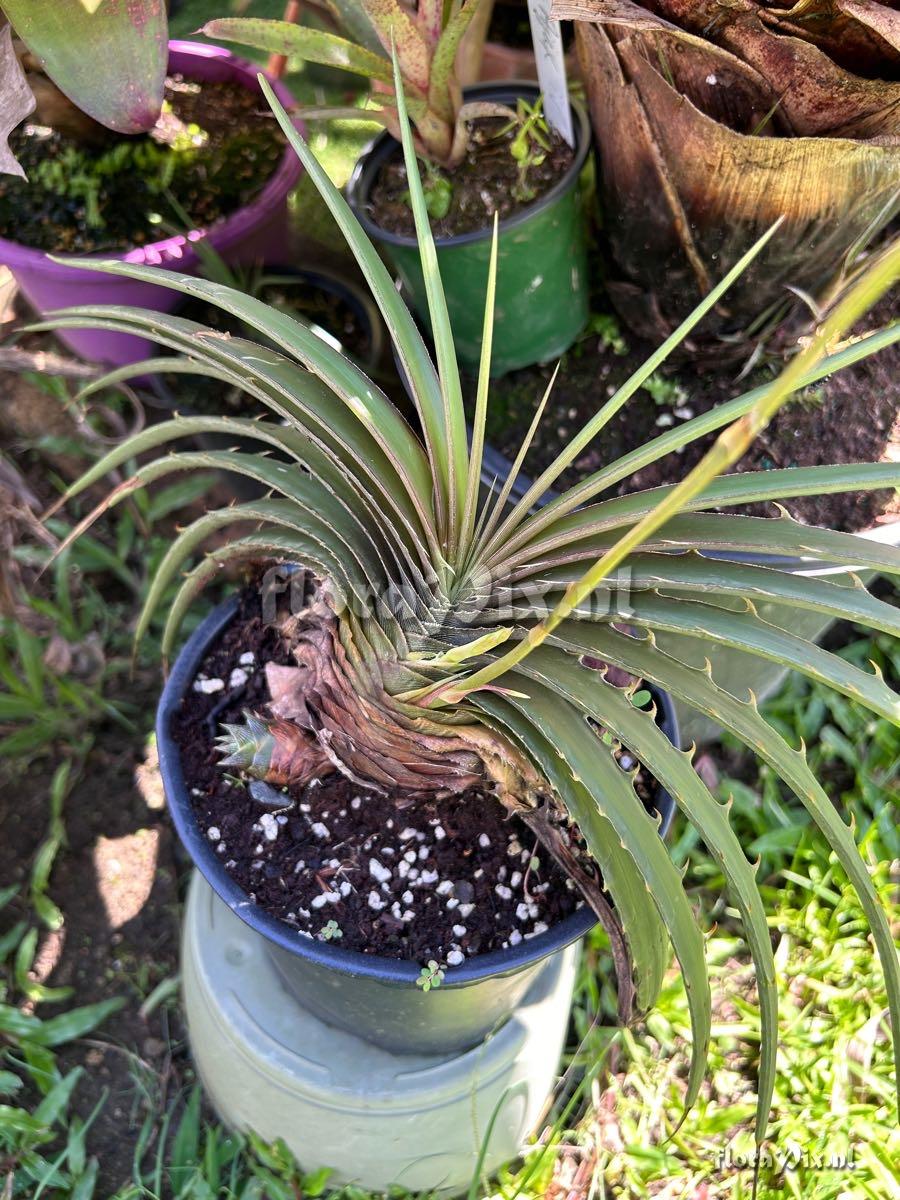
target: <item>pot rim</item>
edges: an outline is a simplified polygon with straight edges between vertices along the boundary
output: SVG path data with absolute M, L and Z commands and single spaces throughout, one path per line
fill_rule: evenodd
M 275 172 L 252 201 L 219 220 L 207 229 L 194 229 L 126 250 L 52 256 L 48 252 L 24 245 L 11 239 L 0 238 L 0 264 L 16 269 L 39 270 L 45 275 L 64 277 L 71 273 L 70 262 L 113 261 L 175 267 L 189 273 L 200 260 L 192 244 L 207 237 L 211 245 L 222 249 L 241 239 L 280 206 L 302 176 L 302 166 L 291 146 L 287 145 Z M 178 70 L 189 76 L 191 60 L 225 60 L 236 69 L 249 90 L 259 92 L 257 76 L 262 72 L 259 66 L 221 46 L 176 39 L 169 41 L 169 70 Z M 279 100 L 289 111 L 296 102 L 284 82 L 267 77 Z M 294 123 L 301 133 L 306 133 L 303 122 L 295 119 Z
M 366 211 L 374 172 L 388 156 L 395 152 L 400 143 L 385 130 L 376 136 L 364 150 L 357 162 L 346 187 L 346 196 L 352 210 L 370 238 L 390 245 L 418 249 L 416 236 L 398 234 L 383 229 L 371 219 Z M 546 194 L 499 223 L 498 237 L 526 222 L 538 213 L 551 206 L 575 186 L 586 161 L 592 138 L 590 125 L 585 108 L 570 96 L 569 101 L 574 120 L 576 143 L 574 158 L 564 174 Z M 533 81 L 511 80 L 474 84 L 463 89 L 465 99 L 505 98 L 514 100 L 522 96 L 538 97 L 541 93 L 539 85 Z M 447 249 L 490 239 L 493 228 L 489 225 L 483 229 L 445 237 L 434 237 L 437 249 Z
M 167 679 L 157 708 L 156 737 L 160 768 L 168 809 L 179 837 L 194 864 L 221 899 L 255 931 L 287 952 L 350 976 L 365 977 L 388 984 L 413 985 L 421 972 L 421 963 L 343 949 L 302 935 L 251 901 L 246 893 L 233 879 L 194 819 L 192 802 L 182 768 L 180 751 L 170 730 L 181 703 L 208 649 L 233 620 L 239 605 L 238 594 L 217 605 L 185 642 Z M 492 976 L 516 973 L 542 960 L 587 934 L 598 923 L 594 912 L 585 904 L 546 932 L 509 948 L 474 956 L 458 967 L 447 967 L 443 987 L 464 986 Z M 663 728 L 675 745 L 679 745 L 674 705 L 669 695 L 656 687 L 651 689 L 664 716 Z M 660 834 L 665 835 L 674 815 L 675 801 L 660 787 L 657 806 L 661 815 Z

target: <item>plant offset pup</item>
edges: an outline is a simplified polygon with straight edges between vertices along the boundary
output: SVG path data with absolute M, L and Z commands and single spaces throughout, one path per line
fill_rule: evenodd
M 453 0 L 421 0 L 414 14 L 396 0 L 360 0 L 359 6 L 380 42 L 381 52 L 328 32 L 280 21 L 251 18 L 226 18 L 209 21 L 203 31 L 207 36 L 350 71 L 371 80 L 379 108 L 366 110 L 365 117 L 381 121 L 399 140 L 400 135 L 390 56 L 393 42 L 400 68 L 409 116 L 415 129 L 420 153 L 430 161 L 451 169 L 463 160 L 468 140 L 467 120 L 508 110 L 482 101 L 463 104 L 461 88 L 456 73 L 457 58 L 464 37 L 485 0 Z M 306 113 L 323 117 L 348 115 L 344 109 L 322 109 Z M 360 116 L 359 109 L 350 109 L 349 116 Z
M 73 538 L 107 507 L 170 472 L 215 466 L 239 472 L 271 490 L 267 498 L 205 514 L 181 532 L 158 570 L 136 637 L 182 565 L 200 552 L 205 538 L 239 522 L 244 530 L 209 552 L 189 571 L 170 609 L 164 643 L 167 654 L 195 594 L 228 562 L 266 558 L 302 563 L 323 581 L 313 604 L 282 626 L 297 666 L 272 670 L 273 706 L 227 734 L 228 748 L 247 770 L 272 780 L 302 782 L 339 769 L 372 788 L 399 788 L 423 796 L 487 785 L 565 860 L 562 819 L 575 820 L 604 878 L 604 892 L 581 870 L 578 880 L 611 932 L 623 1015 L 654 1004 L 672 942 L 685 978 L 695 1044 L 685 1101 L 693 1103 L 703 1078 L 711 1024 L 704 940 L 675 867 L 614 752 L 613 738 L 641 760 L 696 825 L 727 877 L 754 955 L 762 1015 L 757 1138 L 763 1140 L 775 1077 L 777 1030 L 773 954 L 755 875 L 720 806 L 680 752 L 609 674 L 582 664 L 597 659 L 661 687 L 720 721 L 755 750 L 797 792 L 855 885 L 883 962 L 896 1042 L 900 1042 L 900 972 L 890 930 L 851 834 L 805 762 L 758 713 L 754 699 L 738 700 L 678 656 L 679 635 L 701 636 L 796 667 L 891 720 L 900 723 L 900 700 L 880 678 L 759 619 L 754 599 L 822 611 L 898 634 L 900 614 L 863 589 L 701 556 L 698 551 L 759 551 L 798 554 L 900 574 L 900 551 L 842 534 L 801 526 L 785 516 L 767 520 L 719 512 L 737 505 L 817 492 L 890 486 L 900 478 L 896 464 L 783 470 L 719 477 L 794 391 L 900 338 L 900 326 L 839 347 L 836 341 L 899 276 L 900 246 L 878 259 L 779 379 L 662 435 L 535 511 L 533 505 L 727 289 L 747 261 L 740 262 L 682 327 L 598 412 L 518 504 L 507 506 L 513 474 L 485 499 L 479 489 L 488 391 L 495 270 L 490 271 L 473 438 L 468 446 L 458 371 L 399 82 L 399 113 L 437 350 L 435 368 L 392 280 L 343 201 L 267 87 L 270 103 L 367 275 L 409 378 L 425 440 L 420 440 L 375 385 L 303 324 L 221 284 L 110 262 L 100 270 L 154 281 L 217 304 L 281 350 L 222 337 L 186 319 L 132 309 L 85 307 L 54 316 L 52 326 L 89 325 L 149 335 L 178 355 L 153 361 L 153 369 L 205 374 L 242 389 L 272 412 L 274 421 L 182 417 L 145 431 L 109 454 L 68 493 L 74 495 L 136 456 L 179 437 L 210 431 L 257 439 L 262 453 L 178 452 L 141 466 L 73 532 Z M 644 465 L 714 429 L 724 430 L 711 451 L 680 485 L 598 502 L 597 495 Z M 627 577 L 631 589 L 625 614 L 606 603 Z M 737 612 L 704 602 L 706 598 L 744 601 Z M 674 634 L 664 654 L 654 643 L 657 629 Z M 147 371 L 146 362 L 107 377 Z

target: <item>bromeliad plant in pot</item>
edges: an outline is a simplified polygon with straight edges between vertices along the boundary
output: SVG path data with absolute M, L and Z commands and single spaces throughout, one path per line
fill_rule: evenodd
M 77 0 L 49 6 L 15 2 L 3 5 L 29 47 L 20 54 L 25 76 L 14 54 L 8 25 L 0 35 L 0 75 L 16 73 L 21 101 L 4 113 L 2 131 L 19 161 L 8 178 L 0 173 L 0 264 L 10 268 L 24 296 L 39 313 L 82 300 L 157 306 L 175 301 L 160 290 L 123 280 L 98 284 L 55 255 L 116 254 L 126 261 L 198 270 L 197 242 L 206 236 L 231 263 L 251 263 L 283 253 L 287 230 L 287 196 L 299 179 L 301 169 L 269 117 L 259 115 L 260 95 L 256 69 L 223 48 L 187 42 L 167 42 L 165 5 L 159 0 L 102 5 L 91 13 Z M 70 329 L 63 336 L 73 350 L 88 359 L 112 364 L 133 362 L 149 353 L 148 341 L 119 334 Z M 171 237 L 160 234 L 185 209 L 188 223 Z M 44 64 L 72 98 L 71 102 L 47 81 Z M 32 88 L 38 97 L 38 109 L 30 119 L 27 95 Z M 279 98 L 290 106 L 291 94 L 278 83 Z
M 316 964 L 333 1020 L 378 1030 L 398 1007 L 414 1036 L 463 1012 L 473 980 L 505 980 L 515 949 L 480 954 L 469 931 L 496 950 L 479 912 L 523 887 L 522 915 L 503 906 L 506 941 L 525 940 L 535 956 L 558 945 L 558 933 L 534 924 L 551 859 L 563 864 L 610 934 L 623 1020 L 653 1005 L 673 945 L 686 984 L 694 1039 L 684 1101 L 689 1109 L 702 1084 L 711 1023 L 704 939 L 679 876 L 636 790 L 635 761 L 672 795 L 720 864 L 753 950 L 761 1015 L 756 1140 L 763 1143 L 777 1069 L 778 1030 L 772 945 L 754 873 L 721 805 L 636 696 L 642 680 L 719 719 L 798 795 L 855 887 L 883 965 L 896 1047 L 900 1041 L 900 967 L 884 911 L 847 825 L 797 749 L 764 720 L 752 695 L 736 699 L 678 657 L 679 638 L 696 635 L 790 665 L 898 724 L 900 700 L 880 678 L 759 619 L 754 602 L 773 599 L 787 611 L 817 608 L 897 635 L 898 611 L 865 591 L 706 557 L 722 550 L 800 552 L 900 574 L 900 551 L 790 520 L 729 515 L 728 509 L 754 500 L 897 484 L 896 464 L 722 475 L 795 390 L 899 339 L 900 328 L 841 344 L 839 338 L 900 275 L 900 245 L 879 257 L 776 381 L 719 407 L 719 441 L 679 485 L 581 506 L 577 487 L 535 512 L 534 502 L 766 247 L 755 246 L 625 386 L 604 402 L 558 461 L 515 506 L 506 504 L 515 472 L 486 496 L 479 490 L 484 423 L 488 404 L 497 259 L 496 237 L 489 272 L 474 436 L 468 445 L 456 356 L 399 79 L 398 113 L 437 351 L 435 367 L 378 254 L 266 85 L 272 107 L 366 274 L 410 381 L 423 434 L 416 434 L 370 380 L 300 323 L 236 292 L 189 277 L 113 261 L 97 269 L 205 297 L 256 330 L 267 344 L 221 338 L 182 318 L 113 307 L 84 306 L 51 321 L 138 332 L 185 356 L 180 369 L 241 387 L 276 419 L 181 418 L 147 430 L 104 458 L 69 494 L 171 440 L 203 431 L 255 438 L 260 454 L 173 452 L 138 467 L 72 534 L 136 490 L 173 472 L 220 465 L 267 485 L 270 497 L 206 514 L 179 533 L 155 579 L 136 637 L 183 564 L 197 556 L 172 604 L 163 641 L 167 655 L 199 590 L 228 563 L 266 558 L 304 566 L 303 605 L 267 629 L 222 615 L 176 666 L 158 732 L 171 803 L 195 861 L 243 918 L 300 961 Z M 518 881 L 477 868 L 441 888 L 428 862 L 448 840 L 477 864 L 481 814 L 491 802 L 519 820 L 538 843 Z M 425 995 L 419 962 L 401 961 L 381 992 L 382 1012 L 359 1013 L 370 1000 L 363 950 L 391 943 L 398 958 L 420 938 L 425 910 L 436 915 L 445 957 L 425 974 L 441 986 Z M 394 854 L 341 860 L 334 830 L 371 806 Z M 438 804 L 453 800 L 459 828 L 429 827 L 428 846 L 405 828 L 410 803 Z M 666 452 L 672 440 L 664 435 L 608 469 L 607 482 Z M 316 796 L 336 783 L 350 800 L 333 794 L 327 818 Z M 741 598 L 738 612 L 705 603 L 722 595 Z M 218 768 L 214 744 L 217 719 L 246 707 L 220 731 Z M 664 629 L 674 634 L 664 653 L 655 638 Z M 192 724 L 197 695 L 208 702 Z M 356 927 L 347 913 L 369 913 Z
M 478 371 L 482 316 L 471 294 L 482 294 L 487 280 L 493 217 L 499 215 L 499 264 L 492 370 L 495 376 L 531 363 L 551 360 L 572 345 L 588 317 L 588 281 L 583 221 L 577 184 L 587 154 L 590 135 L 586 116 L 578 104 L 572 106 L 575 145 L 571 148 L 547 124 L 540 112 L 540 91 L 534 84 L 487 84 L 461 89 L 456 73 L 459 50 L 467 35 L 485 36 L 478 25 L 483 0 L 446 4 L 441 0 L 421 0 L 413 14 L 395 0 L 361 0 L 381 43 L 381 54 L 333 34 L 282 22 L 230 17 L 210 22 L 204 30 L 209 36 L 352 71 L 372 81 L 371 105 L 365 112 L 388 128 L 361 158 L 347 190 L 351 206 L 370 237 L 387 252 L 420 318 L 428 320 L 427 286 L 421 271 L 406 170 L 397 137 L 399 133 L 390 59 L 391 43 L 395 42 L 418 152 L 426 166 L 425 186 L 458 358 L 465 370 Z M 343 110 L 305 110 L 305 116 L 347 115 Z

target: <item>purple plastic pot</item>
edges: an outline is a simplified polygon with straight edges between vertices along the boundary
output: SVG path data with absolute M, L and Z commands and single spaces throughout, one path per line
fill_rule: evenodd
M 104 254 L 95 257 L 158 266 L 196 274 L 201 262 L 192 244 L 207 235 L 217 252 L 232 265 L 282 260 L 287 237 L 287 197 L 298 182 L 303 169 L 293 150 L 288 147 L 276 172 L 253 201 L 216 224 L 209 233 L 199 229 L 118 254 Z M 0 238 L 0 265 L 9 267 L 26 299 L 40 313 L 80 304 L 111 304 L 137 306 L 161 312 L 172 311 L 182 298 L 176 292 L 149 284 L 106 275 L 94 275 L 51 260 L 46 253 Z M 235 82 L 261 95 L 257 75 L 260 68 L 221 47 L 183 41 L 169 43 L 169 71 L 197 81 Z M 102 330 L 62 330 L 58 336 L 81 358 L 116 366 L 138 361 L 152 354 L 155 346 L 149 340 Z M 289 109 L 295 103 L 289 91 L 279 80 L 272 83 L 279 100 Z

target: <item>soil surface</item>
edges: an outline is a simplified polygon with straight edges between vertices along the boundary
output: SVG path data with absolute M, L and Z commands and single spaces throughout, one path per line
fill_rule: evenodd
M 238 84 L 223 82 L 193 82 L 174 75 L 166 83 L 166 106 L 151 134 L 128 138 L 110 133 L 108 140 L 88 146 L 64 134 L 26 122 L 10 135 L 10 147 L 30 178 L 28 182 L 9 176 L 0 176 L 0 236 L 48 252 L 82 253 L 123 250 L 158 240 L 185 228 L 185 213 L 192 228 L 205 228 L 250 202 L 275 172 L 284 152 L 284 138 L 259 96 Z
M 789 404 L 733 470 L 743 472 L 788 467 L 896 460 L 900 457 L 900 348 L 894 346 L 812 387 Z M 774 377 L 776 366 L 767 364 L 739 383 L 733 373 L 680 366 L 658 371 L 650 390 L 640 389 L 555 485 L 560 491 L 661 434 Z M 533 477 L 553 461 L 582 426 L 655 349 L 612 325 L 587 334 L 564 356 L 548 408 L 525 462 L 525 472 Z M 515 455 L 551 377 L 555 363 L 524 369 L 492 382 L 487 439 L 511 460 Z M 900 507 L 894 490 L 828 496 L 819 495 L 785 501 L 785 507 L 801 522 L 854 532 L 897 517 Z M 713 433 L 626 478 L 607 495 L 621 494 L 679 481 L 716 439 Z M 867 319 L 865 329 L 876 329 L 897 318 L 899 301 L 884 301 Z M 757 505 L 747 510 L 759 515 L 772 515 L 775 509 Z M 474 382 L 470 380 L 468 401 L 474 404 Z
M 523 181 L 518 164 L 510 151 L 517 129 L 508 129 L 509 122 L 501 118 L 483 118 L 470 123 L 470 138 L 465 160 L 451 172 L 433 168 L 431 179 L 425 178 L 425 188 L 450 185 L 452 198 L 445 216 L 432 216 L 432 229 L 436 237 L 447 237 L 489 229 L 496 212 L 502 221 L 539 200 L 559 182 L 573 160 L 574 151 L 555 133 L 549 134 L 550 149 L 529 167 Z M 415 236 L 414 220 L 408 197 L 408 179 L 400 148 L 382 167 L 370 195 L 370 218 L 381 228 L 396 234 Z
M 258 905 L 305 934 L 354 950 L 421 962 L 433 959 L 455 966 L 467 956 L 517 945 L 569 915 L 582 902 L 574 886 L 518 819 L 510 817 L 491 794 L 476 789 L 459 796 L 428 802 L 400 793 L 381 795 L 358 787 L 337 774 L 305 787 L 282 791 L 230 776 L 222 769 L 214 741 L 222 723 L 242 723 L 246 711 L 263 711 L 269 697 L 263 668 L 267 662 L 291 663 L 279 633 L 257 616 L 258 600 L 251 590 L 245 596 L 242 611 L 203 663 L 174 730 L 199 824 L 222 857 L 225 868 Z

